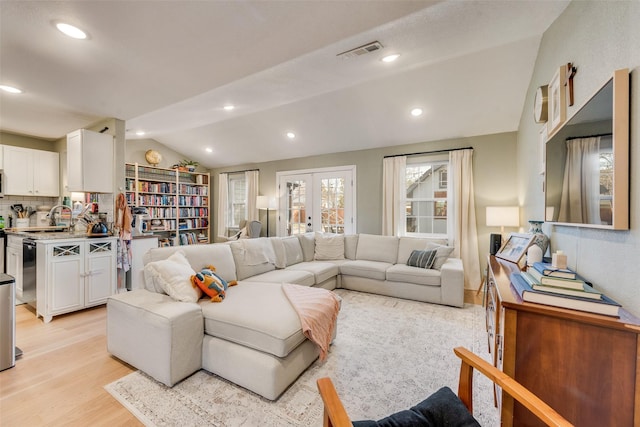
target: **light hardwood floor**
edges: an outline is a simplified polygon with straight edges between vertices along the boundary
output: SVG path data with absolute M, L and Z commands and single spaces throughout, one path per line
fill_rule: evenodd
M 142 426 L 135 417 L 103 389 L 105 385 L 126 375 L 134 369 L 109 355 L 106 349 L 106 307 L 102 306 L 54 318 L 52 322 L 45 324 L 35 316 L 34 310 L 25 305 L 16 306 L 16 343 L 24 353 L 13 368 L 0 372 L 0 426 Z
M 48 325 L 36 318 L 34 310 L 26 305 L 16 306 L 16 342 L 24 353 L 13 368 L 0 372 L 0 426 L 138 426 L 142 425 L 134 416 L 104 390 L 104 386 L 135 370 L 112 356 L 106 350 L 106 307 L 102 306 L 56 317 Z M 482 304 L 482 291 L 477 297 L 475 291 L 465 291 L 465 303 Z

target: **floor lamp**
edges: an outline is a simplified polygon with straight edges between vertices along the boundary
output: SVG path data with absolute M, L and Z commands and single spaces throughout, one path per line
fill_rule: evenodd
M 267 224 L 266 237 L 270 237 L 269 226 L 270 226 L 269 215 L 269 211 L 273 209 L 274 211 L 276 208 L 276 201 L 275 196 L 271 198 L 267 196 L 258 196 L 256 203 L 258 210 L 266 210 L 267 218 L 266 220 Z

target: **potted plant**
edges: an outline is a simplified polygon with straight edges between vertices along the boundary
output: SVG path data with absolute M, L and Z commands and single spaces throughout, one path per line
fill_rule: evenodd
M 189 172 L 194 172 L 196 168 L 199 164 L 198 162 L 191 160 L 189 160 L 185 159 L 180 162 L 179 166 L 186 168 Z

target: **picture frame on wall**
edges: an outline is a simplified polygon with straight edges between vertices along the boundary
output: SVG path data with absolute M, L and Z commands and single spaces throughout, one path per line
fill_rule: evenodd
M 539 137 L 539 155 L 540 171 L 540 175 L 545 175 L 546 169 L 546 145 L 548 132 L 547 129 L 547 124 L 544 124 L 540 130 Z
M 535 238 L 535 234 L 515 233 L 511 233 L 495 256 L 502 259 L 515 263 L 518 263 L 527 251 L 529 247 L 533 242 Z
M 559 67 L 549 83 L 548 90 L 548 106 L 549 118 L 547 127 L 548 135 L 552 135 L 566 120 L 566 91 L 564 90 L 565 80 L 565 76 L 564 67 Z

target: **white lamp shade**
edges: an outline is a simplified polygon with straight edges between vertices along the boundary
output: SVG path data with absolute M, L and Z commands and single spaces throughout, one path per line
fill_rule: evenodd
M 507 227 L 517 227 L 520 225 L 519 216 L 519 207 L 499 207 L 486 207 L 486 226 Z
M 274 197 L 262 196 L 258 196 L 256 202 L 257 209 L 277 209 L 276 198 Z

